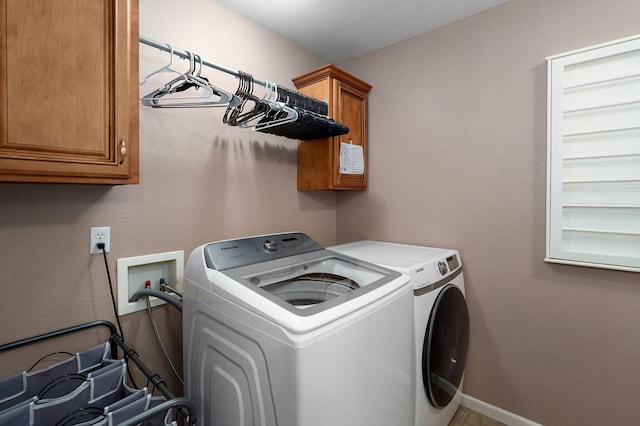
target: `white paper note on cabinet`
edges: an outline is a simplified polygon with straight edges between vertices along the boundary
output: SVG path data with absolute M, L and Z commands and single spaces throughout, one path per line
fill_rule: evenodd
M 355 145 L 348 143 L 341 142 L 340 147 L 340 174 L 364 174 L 364 162 L 363 147 L 359 145 Z

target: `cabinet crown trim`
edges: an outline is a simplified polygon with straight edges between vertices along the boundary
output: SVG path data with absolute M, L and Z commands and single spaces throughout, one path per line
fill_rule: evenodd
M 365 82 L 334 65 L 328 64 L 316 70 L 299 76 L 292 79 L 296 87 L 305 86 L 324 79 L 328 77 L 338 79 L 348 84 L 354 88 L 366 94 L 371 90 L 372 86 Z

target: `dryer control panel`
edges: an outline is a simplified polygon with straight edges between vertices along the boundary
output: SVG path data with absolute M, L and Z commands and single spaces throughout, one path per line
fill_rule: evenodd
M 411 275 L 414 285 L 414 291 L 418 291 L 422 293 L 430 291 L 443 285 L 450 281 L 462 272 L 462 268 L 458 253 L 454 252 L 448 256 L 431 262 L 423 267 L 417 268 Z
M 444 278 L 447 277 L 461 268 L 461 264 L 457 253 L 453 253 L 448 256 L 433 261 L 421 267 L 415 269 L 411 275 L 415 281 L 426 284 L 431 284 Z
M 459 266 L 458 255 L 454 254 L 444 259 L 439 261 L 438 262 L 438 268 L 441 275 L 443 276 L 452 271 L 455 271 Z

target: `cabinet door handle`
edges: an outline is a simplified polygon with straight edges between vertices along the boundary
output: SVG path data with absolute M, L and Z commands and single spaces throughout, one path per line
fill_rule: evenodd
M 127 154 L 126 142 L 123 140 L 121 140 L 120 143 L 120 159 L 119 163 L 120 165 L 123 164 L 126 158 Z

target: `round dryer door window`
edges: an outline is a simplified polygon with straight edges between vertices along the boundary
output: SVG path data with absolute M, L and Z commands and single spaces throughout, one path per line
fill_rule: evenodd
M 465 367 L 469 343 L 469 316 L 464 296 L 457 286 L 450 284 L 442 289 L 435 301 L 431 312 L 423 345 L 422 360 L 422 367 L 423 383 L 430 402 L 435 407 L 442 408 L 448 405 L 455 395 L 462 379 Z

